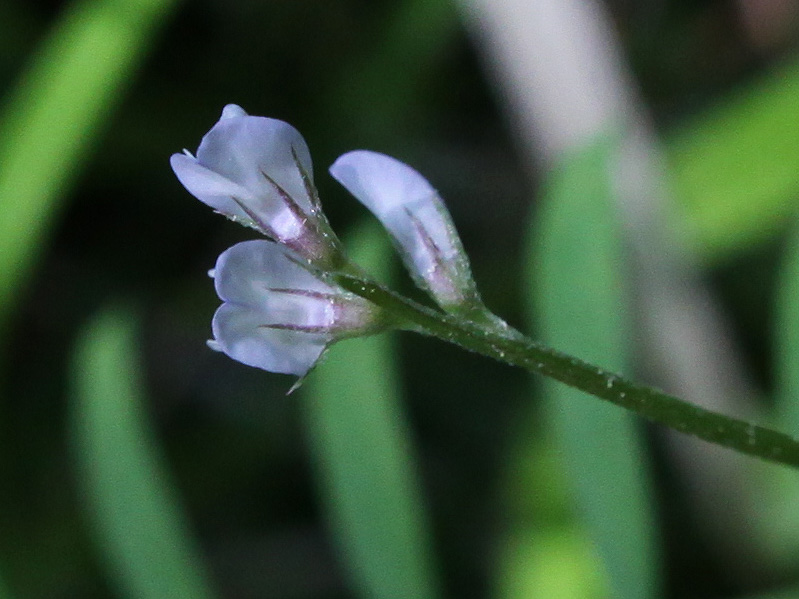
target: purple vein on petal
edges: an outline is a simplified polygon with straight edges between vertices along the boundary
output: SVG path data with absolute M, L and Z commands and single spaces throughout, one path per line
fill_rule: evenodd
M 234 196 L 230 196 L 233 201 L 240 207 L 262 232 L 273 240 L 278 242 L 278 239 L 273 229 L 270 227 L 253 211 L 240 199 Z
M 424 246 L 432 256 L 435 263 L 435 267 L 440 271 L 445 271 L 450 275 L 452 274 L 447 264 L 443 259 L 441 250 L 417 216 L 412 213 L 406 206 L 404 210 L 414 226 Z
M 284 294 L 295 295 L 317 299 L 331 301 L 335 301 L 338 296 L 337 294 L 304 289 L 280 288 L 275 288 L 267 287 L 266 290 L 271 292 Z
M 290 324 L 276 323 L 274 324 L 261 324 L 256 328 L 265 328 L 277 330 L 286 330 L 290 331 L 317 334 L 330 334 L 330 328 L 325 326 L 318 326 L 304 325 Z
M 275 189 L 294 216 L 303 224 L 308 224 L 308 216 L 290 195 L 276 181 L 263 170 L 259 169 L 261 174 Z

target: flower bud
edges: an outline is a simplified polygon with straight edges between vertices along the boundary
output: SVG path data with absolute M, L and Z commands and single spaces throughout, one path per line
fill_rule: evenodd
M 437 193 L 425 178 L 409 166 L 391 157 L 375 152 L 359 150 L 341 155 L 330 168 L 331 175 L 336 179 L 377 217 L 388 231 L 409 272 L 418 286 L 427 291 L 443 309 L 454 312 L 473 311 L 482 307 L 471 273 L 467 258 L 449 213 Z

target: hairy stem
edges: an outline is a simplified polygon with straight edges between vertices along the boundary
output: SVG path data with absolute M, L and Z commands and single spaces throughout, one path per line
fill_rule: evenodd
M 710 411 L 650 387 L 642 385 L 530 340 L 509 327 L 505 330 L 498 326 L 488 328 L 424 307 L 373 282 L 345 274 L 335 275 L 336 282 L 345 289 L 371 301 L 389 312 L 402 323 L 404 328 L 432 336 L 457 345 L 463 348 L 551 378 L 632 411 L 652 421 L 716 444 L 768 460 L 799 468 L 799 441 L 783 433 Z

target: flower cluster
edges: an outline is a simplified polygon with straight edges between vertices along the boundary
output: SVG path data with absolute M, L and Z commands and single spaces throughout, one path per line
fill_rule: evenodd
M 219 120 L 204 137 L 195 155 L 187 151 L 171 156 L 171 165 L 178 179 L 192 195 L 227 217 L 259 231 L 269 239 L 239 243 L 222 254 L 211 272 L 222 304 L 214 316 L 210 346 L 243 363 L 274 372 L 304 376 L 332 343 L 342 338 L 370 334 L 386 328 L 389 319 L 378 306 L 337 286 L 330 274 L 347 270 L 349 263 L 319 204 L 308 147 L 299 132 L 287 123 L 270 118 L 251 116 L 237 105 L 226 105 Z M 446 312 L 469 313 L 482 306 L 471 276 L 469 265 L 448 211 L 430 183 L 411 167 L 381 153 L 359 150 L 342 155 L 332 166 L 329 172 L 382 222 L 415 282 Z

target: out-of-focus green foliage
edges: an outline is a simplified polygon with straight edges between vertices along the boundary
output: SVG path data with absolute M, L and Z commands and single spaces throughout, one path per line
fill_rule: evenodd
M 0 581 L 0 599 L 12 599 L 13 596 L 11 594 L 6 587 L 2 581 Z
M 439 596 L 430 536 L 416 477 L 412 438 L 403 412 L 401 388 L 394 347 L 394 333 L 339 343 L 310 375 L 302 391 L 310 444 L 313 452 L 321 495 L 335 541 L 340 547 L 354 586 L 361 597 L 388 599 L 433 599 Z M 384 231 L 371 222 L 356 231 L 348 240 L 355 261 L 380 278 L 388 269 L 393 254 Z
M 394 4 L 390 17 L 378 41 L 368 54 L 347 67 L 341 79 L 331 86 L 328 105 L 335 114 L 333 118 L 347 125 L 348 135 L 356 144 L 378 141 L 396 133 L 397 117 L 418 112 L 425 99 L 420 93 L 425 77 L 430 75 L 430 68 L 451 47 L 453 39 L 458 32 L 458 22 L 453 3 L 449 0 L 405 0 Z M 413 31 L 413 43 L 409 43 L 408 31 Z M 386 72 L 391 72 L 392 77 L 386 77 Z
M 742 598 L 744 599 L 795 599 L 799 594 L 799 588 L 783 588 L 785 589 L 776 590 L 771 592 L 760 593 Z
M 773 426 L 794 436 L 799 435 L 799 229 L 794 224 L 778 275 L 774 309 L 774 372 L 775 376 Z M 778 569 L 790 571 L 795 565 L 795 558 L 799 549 L 799 514 L 795 508 L 799 500 L 799 477 L 795 471 L 764 466 L 755 473 L 760 479 L 759 486 L 761 507 L 758 513 L 762 516 L 759 525 L 764 534 L 765 547 L 770 554 Z
M 548 178 L 531 233 L 527 287 L 530 314 L 543 342 L 615 372 L 624 373 L 630 369 L 630 324 L 624 262 L 612 193 L 611 168 L 617 147 L 615 138 L 602 139 L 589 144 L 584 150 L 564 159 Z M 562 450 L 570 487 L 574 490 L 578 513 L 584 518 L 605 567 L 614 598 L 635 599 L 658 596 L 660 587 L 656 527 L 645 451 L 635 419 L 629 413 L 547 379 L 544 383 L 546 417 L 554 428 Z
M 799 310 L 797 306 L 799 299 L 799 227 L 794 226 L 789 242 L 786 246 L 778 283 L 775 306 L 775 357 L 776 397 L 777 401 L 776 420 L 782 429 L 795 435 L 799 435 Z
M 35 257 L 46 246 L 46 233 L 58 212 L 58 204 L 65 198 L 109 116 L 151 45 L 153 35 L 175 4 L 175 0 L 74 0 L 32 59 L 17 86 L 4 99 L 0 119 L 0 300 L 0 324 L 18 287 L 25 279 Z
M 503 492 L 503 540 L 499 557 L 495 597 L 499 599 L 527 599 L 533 597 L 544 597 L 556 599 L 597 599 L 608 596 L 608 581 L 599 556 L 584 526 L 574 517 L 574 502 L 562 467 L 563 459 L 551 433 L 543 430 L 537 418 L 530 418 L 515 430 L 517 443 L 508 454 L 506 480 Z
M 769 73 L 758 77 L 687 121 L 676 131 L 668 135 L 666 146 L 677 198 L 683 203 L 688 238 L 702 258 L 711 263 L 783 231 L 789 215 L 795 214 L 799 189 L 799 154 L 796 150 L 799 136 L 799 62 L 795 59 Z
M 78 343 L 72 370 L 72 435 L 85 508 L 86 519 L 93 528 L 100 556 L 117 588 L 129 599 L 161 599 L 166 598 L 207 599 L 213 597 L 198 560 L 199 552 L 191 538 L 188 526 L 160 454 L 159 444 L 147 416 L 141 379 L 139 346 L 135 339 L 137 322 L 129 312 L 116 309 L 103 312 L 90 322 Z

